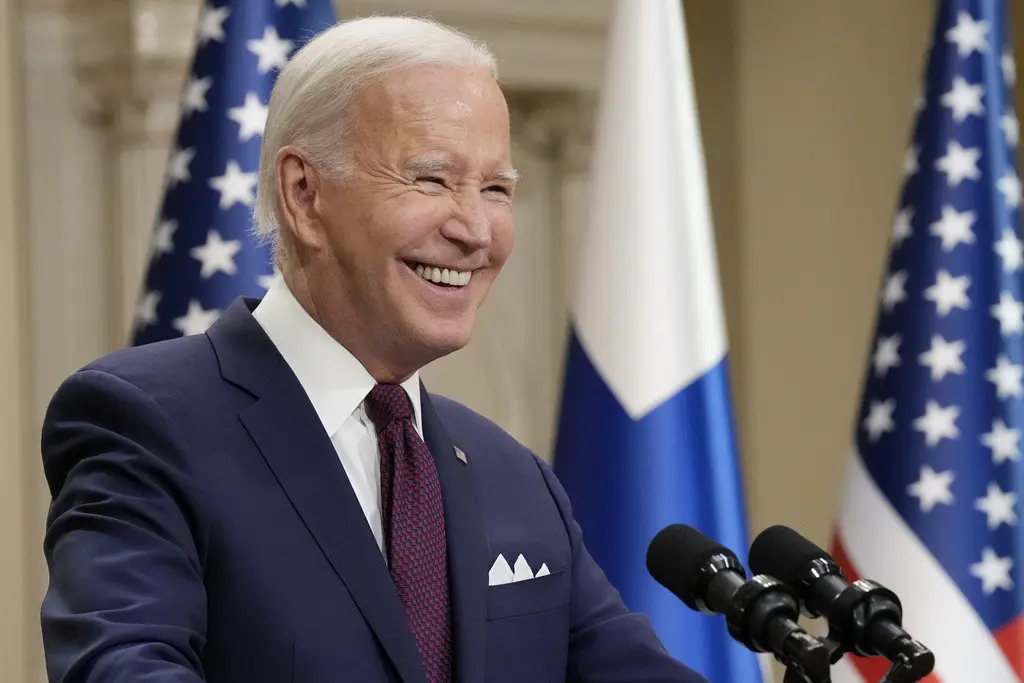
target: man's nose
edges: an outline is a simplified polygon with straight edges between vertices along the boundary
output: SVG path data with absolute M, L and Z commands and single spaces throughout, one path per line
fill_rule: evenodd
M 457 208 L 453 215 L 451 220 L 447 221 L 442 229 L 442 233 L 448 239 L 466 244 L 469 248 L 478 249 L 487 248 L 491 242 L 491 224 L 487 213 L 485 200 L 478 191 L 471 191 L 461 194 L 457 199 Z

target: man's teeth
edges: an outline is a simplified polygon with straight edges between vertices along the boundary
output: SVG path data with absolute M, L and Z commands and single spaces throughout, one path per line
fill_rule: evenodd
M 417 264 L 415 268 L 415 272 L 424 279 L 437 284 L 446 284 L 454 286 L 465 286 L 470 280 L 471 272 L 467 271 L 459 271 L 428 266 L 421 264 Z

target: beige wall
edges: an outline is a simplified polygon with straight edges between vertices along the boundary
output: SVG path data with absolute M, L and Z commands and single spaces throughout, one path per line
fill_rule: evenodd
M 36 526 L 29 518 L 33 493 L 33 461 L 24 456 L 28 447 L 23 367 L 28 351 L 24 334 L 25 316 L 20 295 L 23 291 L 24 220 L 20 171 L 25 161 L 21 135 L 21 87 L 20 30 L 16 0 L 0 0 L 0 151 L 0 244 L 0 401 L 0 680 L 15 682 L 38 679 L 36 651 L 38 628 L 34 619 L 33 592 L 24 589 L 35 584 L 29 578 L 39 570 L 36 560 L 37 539 L 28 537 Z
M 753 531 L 776 522 L 792 525 L 821 543 L 827 542 L 843 474 L 875 310 L 878 287 L 931 19 L 932 3 L 883 0 L 824 2 L 817 0 L 692 0 L 686 4 L 699 106 L 701 110 L 731 345 L 734 394 Z M 17 0 L 0 0 L 0 279 L 0 682 L 41 682 L 38 637 L 41 505 L 37 445 L 39 411 L 50 386 L 104 343 L 120 301 L 98 301 L 95 314 L 80 303 L 100 297 L 103 283 L 83 280 L 78 273 L 47 274 L 46 237 L 26 236 L 26 214 L 41 224 L 100 225 L 103 211 L 95 206 L 75 224 L 70 217 L 93 192 L 91 184 L 71 188 L 73 178 L 97 175 L 76 170 L 98 168 L 90 153 L 99 143 L 72 128 L 72 114 L 50 115 L 46 125 L 29 126 L 40 142 L 69 151 L 60 202 L 52 202 L 47 158 L 33 160 L 33 188 L 22 179 L 25 131 L 20 102 L 24 85 L 43 111 L 72 100 L 22 82 Z M 70 339 L 46 332 L 70 327 L 88 332 Z M 816 481 L 813 489 L 795 487 L 796 473 Z M 53 302 L 43 310 L 28 311 L 31 300 Z M 562 188 L 566 196 L 581 196 L 577 183 Z M 68 290 L 76 282 L 90 284 L 82 295 Z M 1018 27 L 1016 45 L 1024 45 L 1024 33 Z M 61 130 L 67 139 L 51 142 Z

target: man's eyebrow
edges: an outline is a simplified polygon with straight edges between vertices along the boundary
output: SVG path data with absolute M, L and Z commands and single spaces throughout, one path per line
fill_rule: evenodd
M 511 185 L 516 185 L 521 179 L 521 174 L 516 168 L 508 168 L 496 172 L 490 176 L 491 179 L 507 183 Z
M 432 156 L 425 156 L 411 159 L 405 165 L 410 172 L 417 175 L 424 175 L 435 174 L 443 172 L 455 172 L 455 163 L 450 159 L 442 157 Z
M 434 156 L 423 156 L 410 159 L 405 165 L 406 169 L 413 175 L 429 175 L 443 173 L 454 173 L 458 170 L 455 162 L 449 158 Z M 521 174 L 517 169 L 509 167 L 495 172 L 488 176 L 488 180 L 503 182 L 514 186 L 521 180 Z

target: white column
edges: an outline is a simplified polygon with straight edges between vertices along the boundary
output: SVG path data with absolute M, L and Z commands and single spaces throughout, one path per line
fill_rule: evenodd
M 588 213 L 589 166 L 593 134 L 593 117 L 596 100 L 594 91 L 577 91 L 545 96 L 533 102 L 519 118 L 519 138 L 549 161 L 549 172 L 545 180 L 550 186 L 549 227 L 546 231 L 546 253 L 543 265 L 550 273 L 543 283 L 543 291 L 535 292 L 547 302 L 545 323 L 537 340 L 538 349 L 542 350 L 542 361 L 530 365 L 535 386 L 527 387 L 527 394 L 535 390 L 544 392 L 539 400 L 532 401 L 535 439 L 540 457 L 552 461 L 558 422 L 564 366 L 570 320 L 569 313 L 578 266 L 578 250 Z
M 0 279 L 0 326 L 20 334 L 0 335 L 0 397 L 0 460 L 24 456 L 17 464 L 4 461 L 0 481 L 0 557 L 20 559 L 0 566 L 0 681 L 43 681 L 38 609 L 46 583 L 41 541 L 49 495 L 42 480 L 38 441 L 44 410 L 59 382 L 82 365 L 125 343 L 132 288 L 137 286 L 140 242 L 144 251 L 152 219 L 154 193 L 159 193 L 165 153 L 159 136 L 167 131 L 144 100 L 155 92 L 170 92 L 173 101 L 184 65 L 168 47 L 157 71 L 148 75 L 135 62 L 134 50 L 147 46 L 145 30 L 124 34 L 129 3 L 97 1 L 94 5 L 27 4 L 15 27 L 0 23 L 0 53 L 0 149 L 25 150 L 25 154 L 0 156 Z M 9 20 L 15 0 L 0 0 L 0 16 Z M 76 8 L 96 13 L 91 24 L 73 12 Z M 16 66 L 25 70 L 20 85 L 9 80 Z M 21 312 L 6 307 L 11 297 L 20 297 Z M 12 121 L 13 112 L 26 111 L 24 121 Z M 105 69 L 97 55 L 115 65 Z M 25 666 L 9 674 L 4 666 Z M 23 53 L 11 62 L 10 50 Z M 15 550 L 15 529 L 22 543 Z M 144 82 L 147 88 L 129 87 Z
M 105 231 L 104 136 L 91 119 L 94 110 L 86 94 L 77 86 L 72 65 L 68 18 L 53 8 L 24 4 L 24 14 L 2 43 L 20 50 L 21 90 L 15 95 L 0 94 L 0 110 L 9 103 L 26 113 L 12 137 L 0 148 L 17 150 L 16 156 L 4 155 L 1 163 L 17 164 L 19 184 L 14 188 L 18 219 L 19 250 L 1 247 L 2 256 L 16 259 L 20 289 L 0 284 L 1 292 L 19 292 L 22 309 L 17 324 L 2 323 L 5 329 L 20 330 L 22 343 L 18 358 L 21 375 L 16 401 L 24 425 L 22 450 L 0 447 L 0 458 L 16 452 L 24 456 L 22 473 L 15 477 L 10 466 L 4 464 L 0 487 L 17 486 L 15 492 L 0 492 L 0 506 L 19 500 L 25 511 L 20 521 L 23 544 L 19 550 L 0 549 L 0 558 L 19 558 L 24 569 L 19 578 L 0 578 L 0 592 L 13 588 L 25 605 L 18 632 L 0 633 L 0 648 L 17 641 L 26 667 L 20 675 L 0 675 L 0 680 L 32 683 L 44 680 L 38 611 L 47 580 L 41 545 L 49 496 L 43 481 L 39 447 L 40 426 L 47 403 L 59 382 L 74 370 L 110 349 L 109 258 Z M 0 621 L 6 618 L 6 607 L 16 601 L 3 598 Z M 17 659 L 0 654 L 0 669 Z M 12 198 L 2 198 L 0 211 L 10 208 Z M 18 562 L 0 562 L 0 574 Z M 5 277 L 17 272 L 12 267 L 0 266 Z M 1 438 L 12 438 L 7 426 L 0 428 Z M 3 418 L 13 413 L 0 408 Z M 13 386 L 4 380 L 3 390 Z M 0 519 L 11 519 L 6 511 Z
M 67 0 L 66 11 L 70 19 L 69 42 L 73 51 L 75 77 L 95 104 L 94 120 L 104 137 L 104 189 L 106 228 L 104 237 L 110 261 L 106 285 L 110 311 L 108 317 L 110 346 L 122 346 L 129 340 L 135 303 L 138 296 L 161 198 L 167 155 L 177 123 L 179 98 L 185 73 L 192 56 L 196 16 L 201 4 L 169 0 L 151 0 L 141 3 L 118 0 Z
M 560 132 L 556 157 L 558 188 L 558 230 L 556 234 L 559 259 L 558 264 L 561 276 L 557 284 L 559 297 L 567 314 L 575 292 L 575 283 L 580 265 L 579 252 L 589 216 L 589 178 L 596 99 L 596 92 L 588 92 L 579 94 L 562 108 L 560 115 Z M 564 345 L 566 330 L 562 330 L 556 343 Z M 568 324 L 567 316 L 563 316 L 563 326 Z
M 161 93 L 154 93 L 154 98 L 143 111 L 124 102 L 120 105 L 117 119 L 109 132 L 113 178 L 116 186 L 113 198 L 115 221 L 113 240 L 116 244 L 117 271 L 116 292 L 117 307 L 115 325 L 116 339 L 122 344 L 128 342 L 132 328 L 135 308 L 147 266 L 151 240 L 163 196 L 165 167 L 177 121 L 178 107 L 178 89 L 168 89 Z

